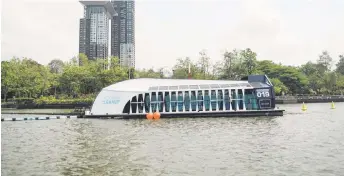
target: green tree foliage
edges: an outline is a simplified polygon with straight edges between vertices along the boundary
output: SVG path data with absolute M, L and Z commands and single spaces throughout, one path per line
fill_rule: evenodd
M 87 56 L 83 53 L 80 53 L 78 56 L 79 65 L 82 66 L 87 66 L 88 64 L 88 60 Z M 71 61 L 74 63 L 77 61 L 73 60 Z
M 321 55 L 319 55 L 319 59 L 317 60 L 318 68 L 321 74 L 325 74 L 323 73 L 328 72 L 332 69 L 331 68 L 333 61 L 332 57 L 331 57 L 327 51 L 323 51 Z
M 335 71 L 331 71 L 331 67 L 333 60 L 327 51 L 322 52 L 318 59 L 315 63 L 309 62 L 299 67 L 289 66 L 278 64 L 268 60 L 257 60 L 257 54 L 249 48 L 241 50 L 237 48 L 229 52 L 227 50 L 223 55 L 223 59 L 211 64 L 211 60 L 204 49 L 199 54 L 199 58 L 194 59 L 187 57 L 178 59 L 170 72 L 162 68 L 152 69 L 137 69 L 120 66 L 118 58 L 113 57 L 108 61 L 101 59 L 89 60 L 86 55 L 81 54 L 66 62 L 56 59 L 52 60 L 47 66 L 42 65 L 31 59 L 25 58 L 13 58 L 8 61 L 2 61 L 1 68 L 1 89 L 3 97 L 6 99 L 8 95 L 16 95 L 16 97 L 36 98 L 43 96 L 42 100 L 46 97 L 50 96 L 57 97 L 81 97 L 89 95 L 95 96 L 101 89 L 114 83 L 128 79 L 143 78 L 164 78 L 187 79 L 189 76 L 189 67 L 192 79 L 209 79 L 238 80 L 250 74 L 266 74 L 271 80 L 275 87 L 276 95 L 289 94 L 343 94 L 344 86 L 344 56 L 340 55 Z M 166 72 L 172 73 L 169 76 Z
M 340 58 L 338 63 L 336 65 L 336 72 L 342 75 L 344 75 L 344 55 L 340 55 L 339 58 Z
M 250 50 L 252 49 L 248 48 L 246 50 L 242 50 L 241 52 L 241 56 L 243 60 L 243 65 L 245 70 L 245 74 L 248 75 L 253 74 L 256 69 L 257 65 L 257 61 L 256 56 L 258 55 L 254 52 Z
M 280 95 L 287 94 L 289 90 L 288 90 L 287 86 L 284 85 L 283 82 L 282 83 L 279 79 L 275 78 L 272 78 L 271 81 L 274 86 L 274 90 L 276 95 Z
M 64 65 L 64 62 L 62 60 L 58 59 L 55 59 L 51 61 L 51 63 L 50 61 L 48 65 L 51 73 L 53 73 L 57 74 L 62 73 Z

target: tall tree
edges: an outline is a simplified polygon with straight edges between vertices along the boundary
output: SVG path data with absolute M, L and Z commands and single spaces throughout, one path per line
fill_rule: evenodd
M 87 55 L 83 54 L 85 53 L 80 53 L 78 56 L 79 65 L 82 66 L 86 66 L 88 63 L 88 59 Z
M 321 74 L 325 74 L 323 73 L 330 71 L 331 69 L 332 64 L 333 60 L 332 58 L 327 51 L 323 51 L 321 55 L 319 55 L 319 59 L 317 61 L 318 67 L 319 65 L 319 69 L 321 72 Z
M 200 72 L 202 73 L 203 77 L 203 79 L 207 79 L 208 75 L 209 75 L 210 67 L 210 57 L 206 54 L 206 50 L 203 50 L 199 52 L 200 56 L 198 63 L 198 67 L 200 68 Z
M 64 65 L 64 62 L 62 60 L 58 59 L 53 59 L 53 60 L 49 62 L 48 66 L 49 66 L 51 74 L 52 73 L 62 73 Z
M 321 73 L 322 71 L 318 64 L 313 63 L 310 61 L 305 64 L 301 66 L 300 71 L 306 75 L 309 81 L 309 91 L 312 93 L 320 93 L 321 88 L 322 86 L 323 78 L 324 74 Z
M 19 70 L 17 69 L 19 69 L 18 65 L 20 61 L 16 58 L 14 58 L 9 61 L 2 61 L 1 64 L 1 91 L 4 96 L 4 99 L 7 100 L 7 96 L 9 92 L 14 91 L 16 91 L 17 86 L 19 83 L 19 74 L 18 76 Z
M 188 77 L 188 72 L 189 64 L 193 66 L 190 67 L 194 67 L 194 65 L 189 57 L 185 57 L 187 58 L 181 59 L 183 58 L 177 59 L 177 62 L 173 68 L 173 75 L 172 77 L 176 79 L 187 79 Z
M 245 72 L 247 73 L 244 73 L 248 75 L 252 74 L 255 70 L 257 65 L 257 61 L 256 56 L 258 55 L 249 48 L 245 49 L 247 50 L 242 50 L 240 54 L 241 54 L 241 57 L 243 57 L 243 66 L 244 66 L 246 71 Z
M 336 72 L 340 74 L 344 75 L 344 55 L 339 55 L 339 57 L 340 59 L 336 65 Z
M 239 57 L 239 52 L 238 54 L 237 50 L 234 50 L 231 52 L 226 51 L 223 55 L 222 67 L 220 77 L 220 79 L 233 79 L 235 77 L 234 64 L 238 59 Z

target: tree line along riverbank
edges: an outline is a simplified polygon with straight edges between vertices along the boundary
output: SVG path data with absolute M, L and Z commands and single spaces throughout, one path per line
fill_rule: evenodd
M 9 60 L 2 61 L 1 68 L 1 94 L 2 102 L 8 102 L 10 98 L 21 99 L 30 99 L 38 106 L 45 106 L 49 104 L 77 104 L 84 103 L 91 104 L 98 93 L 103 88 L 112 84 L 131 78 L 154 78 L 177 79 L 187 79 L 189 76 L 189 67 L 192 79 L 200 79 L 239 80 L 244 77 L 251 74 L 266 74 L 270 79 L 274 86 L 276 95 L 287 95 L 306 94 L 317 95 L 321 94 L 326 95 L 340 95 L 344 93 L 344 55 L 332 56 L 328 51 L 320 52 L 318 58 L 314 58 L 315 62 L 309 62 L 296 66 L 285 65 L 261 58 L 257 58 L 257 54 L 249 48 L 244 49 L 236 49 L 224 52 L 222 59 L 215 62 L 211 60 L 205 49 L 201 51 L 198 58 L 178 58 L 175 65 L 170 69 L 163 68 L 153 69 L 137 69 L 120 66 L 118 58 L 112 57 L 109 62 L 102 59 L 89 60 L 83 53 L 65 62 L 59 59 L 52 59 L 48 65 L 43 65 L 30 58 L 13 58 Z

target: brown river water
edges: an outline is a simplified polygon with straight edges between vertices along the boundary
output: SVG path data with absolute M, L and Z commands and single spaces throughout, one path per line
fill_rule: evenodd
M 284 117 L 228 118 L 185 118 L 163 119 L 152 121 L 144 119 L 123 120 L 111 119 L 62 119 L 23 121 L 6 121 L 1 123 L 1 175 L 7 176 L 52 175 L 143 175 L 151 176 L 158 175 L 196 175 L 200 176 L 221 175 L 241 175 L 245 176 L 254 175 L 344 175 L 344 103 L 336 103 L 336 109 L 330 109 L 330 103 L 308 104 L 308 110 L 302 113 L 300 104 L 288 105 L 279 105 L 281 109 L 286 109 Z M 7 117 L 30 117 L 35 115 L 12 115 L 2 114 L 2 118 Z

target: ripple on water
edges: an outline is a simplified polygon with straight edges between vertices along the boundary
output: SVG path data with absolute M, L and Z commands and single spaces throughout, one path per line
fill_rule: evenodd
M 322 108 L 323 104 L 308 104 L 308 111 L 301 113 L 299 105 L 289 105 L 285 107 L 289 113 L 283 117 L 271 118 L 264 117 L 256 118 L 218 118 L 162 119 L 158 121 L 138 120 L 111 120 L 67 119 L 42 121 L 2 122 L 2 175 L 9 175 L 288 175 L 341 175 L 344 171 L 344 121 L 340 109 L 344 109 L 344 104 L 337 104 L 337 109 Z

